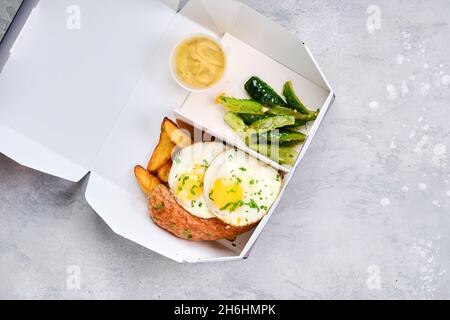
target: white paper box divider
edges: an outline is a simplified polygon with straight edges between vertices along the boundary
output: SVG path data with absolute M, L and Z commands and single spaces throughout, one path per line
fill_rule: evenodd
M 320 94 L 321 114 L 310 130 L 310 135 L 297 160 L 296 167 L 306 151 L 333 97 L 332 91 L 307 49 L 299 39 L 240 3 L 228 0 L 192 0 L 177 14 L 178 1 L 136 0 L 80 0 L 76 2 L 81 12 L 81 30 L 67 29 L 68 8 L 73 2 L 66 0 L 40 0 L 15 42 L 0 77 L 0 151 L 24 165 L 62 178 L 77 181 L 90 170 L 91 175 L 86 192 L 86 200 L 116 233 L 178 262 L 203 262 L 237 260 L 246 256 L 276 207 L 276 204 L 255 230 L 241 236 L 233 243 L 226 241 L 194 243 L 179 239 L 156 227 L 147 216 L 147 201 L 136 184 L 133 174 L 134 164 L 146 164 L 158 137 L 162 118 L 182 109 L 189 94 L 175 83 L 169 73 L 169 55 L 174 45 L 183 37 L 192 33 L 207 33 L 219 36 L 226 32 L 300 75 Z M 285 176 L 284 190 L 294 171 Z M 6 58 L 3 50 L 0 58 Z

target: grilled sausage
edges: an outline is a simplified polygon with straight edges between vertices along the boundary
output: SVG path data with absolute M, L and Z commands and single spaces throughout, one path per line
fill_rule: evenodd
M 218 219 L 214 218 L 210 219 L 203 219 L 192 215 L 179 205 L 172 194 L 165 185 L 160 184 L 156 187 L 151 194 L 149 202 L 149 208 L 150 216 L 156 224 L 167 231 L 180 238 L 192 241 L 211 241 L 223 239 L 233 240 L 239 235 L 252 229 L 255 225 L 240 227 L 235 227 L 224 223 Z

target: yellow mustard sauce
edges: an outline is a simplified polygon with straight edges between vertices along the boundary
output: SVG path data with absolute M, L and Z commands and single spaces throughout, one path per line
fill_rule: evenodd
M 226 67 L 226 59 L 225 54 L 220 46 L 214 41 L 208 38 L 199 36 L 197 37 L 190 38 L 182 42 L 176 49 L 173 62 L 176 75 L 180 81 L 189 87 L 197 89 L 202 89 L 210 87 L 219 81 L 223 75 Z

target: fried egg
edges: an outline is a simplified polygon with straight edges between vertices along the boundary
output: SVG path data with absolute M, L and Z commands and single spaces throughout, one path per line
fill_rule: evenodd
M 246 226 L 260 221 L 267 213 L 277 198 L 280 192 L 282 184 L 282 178 L 280 174 L 277 170 L 242 152 L 231 149 L 222 153 L 216 157 L 207 170 L 204 179 L 204 195 L 208 209 L 219 219 L 228 224 L 235 226 Z
M 211 163 L 218 155 L 227 149 L 222 143 L 214 142 L 207 142 L 205 143 L 197 143 L 182 149 L 179 153 L 174 156 L 171 170 L 169 174 L 168 183 L 171 191 L 179 205 L 191 214 L 200 218 L 208 219 L 216 217 L 208 210 L 203 194 L 204 176 L 207 169 Z

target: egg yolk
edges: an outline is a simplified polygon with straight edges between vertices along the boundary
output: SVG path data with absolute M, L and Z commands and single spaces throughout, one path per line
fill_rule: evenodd
M 176 196 L 184 200 L 189 200 L 189 201 L 198 199 L 202 195 L 203 189 L 203 175 L 199 174 L 185 174 L 178 179 L 178 183 L 175 190 Z
M 228 179 L 217 179 L 214 183 L 213 187 L 209 195 L 215 206 L 222 211 L 230 211 L 235 210 L 237 206 L 239 206 L 242 201 L 243 197 L 243 191 L 241 187 L 238 182 Z

